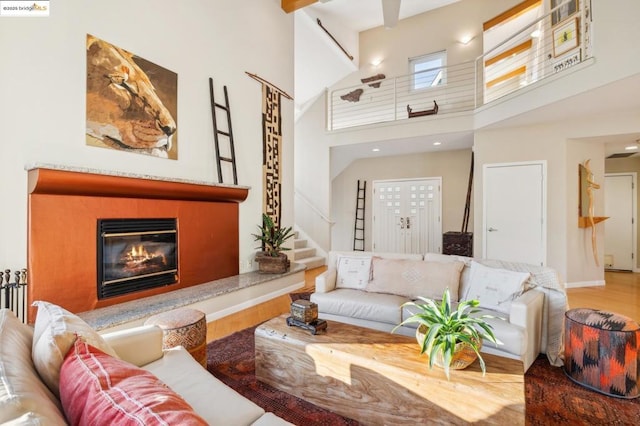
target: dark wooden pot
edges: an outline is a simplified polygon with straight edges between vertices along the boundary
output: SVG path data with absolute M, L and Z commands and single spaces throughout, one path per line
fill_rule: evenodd
M 275 274 L 280 273 L 284 273 L 288 271 L 290 264 L 288 257 L 284 253 L 280 253 L 277 257 L 268 256 L 261 252 L 257 253 L 255 259 L 259 266 L 259 271 L 263 273 L 270 273 Z

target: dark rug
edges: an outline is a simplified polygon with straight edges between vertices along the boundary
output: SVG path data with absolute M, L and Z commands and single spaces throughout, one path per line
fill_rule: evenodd
M 566 377 L 561 368 L 550 366 L 545 356 L 541 355 L 525 374 L 526 420 L 527 425 L 640 425 L 640 398 L 629 400 L 609 397 L 587 389 L 576 384 Z M 356 421 L 345 418 L 255 380 L 254 326 L 208 344 L 208 370 L 216 377 L 261 407 L 296 425 L 360 425 Z

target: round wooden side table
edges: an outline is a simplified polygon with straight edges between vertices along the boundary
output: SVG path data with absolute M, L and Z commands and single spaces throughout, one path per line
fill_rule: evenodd
M 151 316 L 145 321 L 145 325 L 155 325 L 159 327 L 163 330 L 163 349 L 168 349 L 177 346 L 183 346 L 202 366 L 206 368 L 207 364 L 206 339 L 207 329 L 205 314 L 199 310 L 187 308 L 181 308 L 166 312 Z

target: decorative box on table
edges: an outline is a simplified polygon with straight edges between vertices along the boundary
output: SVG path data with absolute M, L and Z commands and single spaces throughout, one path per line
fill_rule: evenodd
M 306 323 L 310 323 L 318 319 L 318 308 L 316 304 L 308 300 L 303 299 L 299 299 L 299 300 L 292 302 L 290 306 L 291 308 L 291 315 L 295 320 Z
M 314 334 L 321 330 L 325 330 L 327 325 L 326 321 L 318 319 L 318 309 L 317 304 L 305 299 L 300 299 L 291 303 L 290 307 L 291 309 L 291 316 L 287 318 L 287 325 L 294 325 L 309 330 Z

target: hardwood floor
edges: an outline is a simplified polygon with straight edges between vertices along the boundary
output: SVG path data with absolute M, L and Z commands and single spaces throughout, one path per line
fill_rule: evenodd
M 570 308 L 584 307 L 612 311 L 640 321 L 640 273 L 606 272 L 605 277 L 606 285 L 598 287 L 578 288 L 566 289 Z M 288 295 L 284 295 L 272 300 L 212 322 L 208 324 L 207 337 L 207 342 L 217 339 L 251 326 L 257 325 L 271 318 L 290 311 L 290 305 L 291 301 Z M 326 266 L 305 271 L 305 286 L 298 291 L 302 292 L 313 291 L 315 286 L 315 277 L 326 270 Z
M 567 289 L 567 292 L 570 308 L 577 308 L 584 307 L 615 312 L 629 317 L 640 322 L 640 274 L 627 272 L 605 272 L 605 286 L 594 287 L 574 288 Z

